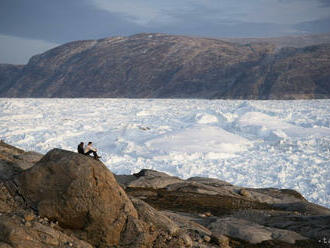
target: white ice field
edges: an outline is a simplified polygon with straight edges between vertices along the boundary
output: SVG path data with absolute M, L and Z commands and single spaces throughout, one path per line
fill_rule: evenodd
M 309 201 L 330 207 L 330 100 L 282 101 L 238 101 L 216 100 L 153 100 L 115 99 L 0 99 L 0 138 L 8 143 L 26 150 L 33 150 L 43 153 L 56 147 L 75 151 L 79 142 L 93 141 L 108 168 L 118 174 L 129 174 L 137 172 L 143 168 L 153 169 L 184 178 L 195 176 L 218 178 L 243 187 L 269 187 L 294 189 L 302 193 Z

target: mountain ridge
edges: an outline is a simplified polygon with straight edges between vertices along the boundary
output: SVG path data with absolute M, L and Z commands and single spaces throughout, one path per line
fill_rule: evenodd
M 73 41 L 32 57 L 27 65 L 18 67 L 12 66 L 11 71 L 4 65 L 0 66 L 0 97 L 93 97 L 130 98 L 196 98 L 219 99 L 297 99 L 330 98 L 330 43 L 322 44 L 299 48 L 289 47 L 280 48 L 273 44 L 262 42 L 254 42 L 246 44 L 211 38 L 200 38 L 177 35 L 155 34 L 138 34 L 127 37 L 113 37 L 96 40 Z
M 310 35 L 311 34 L 300 35 L 282 36 L 278 37 L 256 38 L 219 38 L 225 41 L 242 44 L 257 43 L 269 43 L 274 45 L 278 48 L 289 47 L 300 48 L 310 46 L 323 44 L 330 43 L 330 33 L 326 33 L 322 34 L 318 34 Z

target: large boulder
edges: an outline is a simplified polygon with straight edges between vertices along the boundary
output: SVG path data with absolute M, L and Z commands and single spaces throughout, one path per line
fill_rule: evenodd
M 44 156 L 36 165 L 16 176 L 7 183 L 12 192 L 22 198 L 26 205 L 37 211 L 40 216 L 45 216 L 51 220 L 58 221 L 60 226 L 74 230 L 78 236 L 97 247 L 105 247 L 119 245 L 121 233 L 124 228 L 129 217 L 136 219 L 138 215 L 132 203 L 123 190 L 117 183 L 112 173 L 100 162 L 92 158 L 79 154 L 59 149 L 53 149 Z
M 81 240 L 74 236 L 65 234 L 60 227 L 46 219 L 36 216 L 32 210 L 21 204 L 19 204 L 23 201 L 19 201 L 18 196 L 14 197 L 9 192 L 4 182 L 0 182 L 0 248 L 46 248 L 55 247 L 62 248 L 72 246 L 78 248 L 93 248 L 90 244 Z
M 31 168 L 20 173 L 5 182 L 3 198 L 0 194 L 0 207 L 2 206 L 4 212 L 12 213 L 11 209 L 12 199 L 26 209 L 21 211 L 33 210 L 35 214 L 52 222 L 58 223 L 59 227 L 74 235 L 79 240 L 84 240 L 98 248 L 115 247 L 132 247 L 136 248 L 159 247 L 191 247 L 191 241 L 188 235 L 168 218 L 147 204 L 137 199 L 130 199 L 116 181 L 114 175 L 99 161 L 87 156 L 59 149 L 53 149 Z M 27 237 L 24 228 L 9 243 L 14 244 L 19 239 L 27 240 L 39 233 L 34 224 Z M 0 223 L 7 230 L 14 230 L 17 223 L 0 218 Z M 47 229 L 47 235 L 52 237 L 53 242 L 60 243 L 57 232 Z M 12 236 L 4 234 L 5 239 L 10 241 Z M 7 190 L 8 189 L 12 197 L 6 198 Z M 1 204 L 9 199 L 9 203 Z M 28 245 L 23 247 L 28 247 L 29 242 L 23 243 Z M 81 247 L 88 247 L 81 243 Z

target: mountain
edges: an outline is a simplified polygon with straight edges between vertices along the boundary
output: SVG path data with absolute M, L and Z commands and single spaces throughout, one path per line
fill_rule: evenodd
M 274 45 L 278 48 L 289 47 L 301 48 L 303 47 L 316 45 L 330 43 L 330 33 L 323 33 L 325 34 L 305 35 L 282 36 L 281 37 L 259 38 L 221 38 L 222 40 L 230 42 L 242 44 L 257 43 L 269 43 Z
M 280 48 L 274 44 L 259 41 L 243 44 L 216 39 L 201 38 L 160 34 L 139 34 L 128 37 L 113 37 L 99 40 L 77 41 L 68 43 L 31 58 L 28 64 L 24 66 L 16 66 L 4 65 L 0 66 L 0 97 L 114 97 L 137 98 L 199 98 L 222 99 L 291 99 L 330 98 L 330 43 L 321 44 L 305 47 L 289 47 Z
M 20 74 L 24 66 L 20 65 L 1 64 L 0 65 L 0 92 L 5 92 L 11 87 L 11 83 L 16 80 L 17 80 L 17 78 Z

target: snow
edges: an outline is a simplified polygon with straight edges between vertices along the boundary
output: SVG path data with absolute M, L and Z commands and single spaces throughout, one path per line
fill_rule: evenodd
M 239 136 L 226 131 L 224 129 L 214 126 L 199 125 L 195 125 L 195 126 L 182 130 L 161 136 L 157 138 L 152 139 L 146 142 L 148 149 L 156 152 L 153 153 L 173 152 L 190 153 L 207 153 L 212 152 L 216 153 L 222 151 L 220 152 L 232 153 L 240 151 L 244 149 L 249 142 L 248 140 Z
M 55 147 L 76 151 L 77 145 L 81 142 L 93 141 L 108 168 L 118 174 L 129 174 L 137 172 L 143 168 L 153 169 L 184 178 L 195 176 L 218 178 L 236 185 L 247 187 L 270 187 L 296 189 L 310 201 L 330 208 L 330 100 L 270 101 L 183 100 L 153 99 L 142 100 L 130 99 L 0 99 L 0 138 L 6 142 L 26 150 L 33 150 L 44 153 Z

